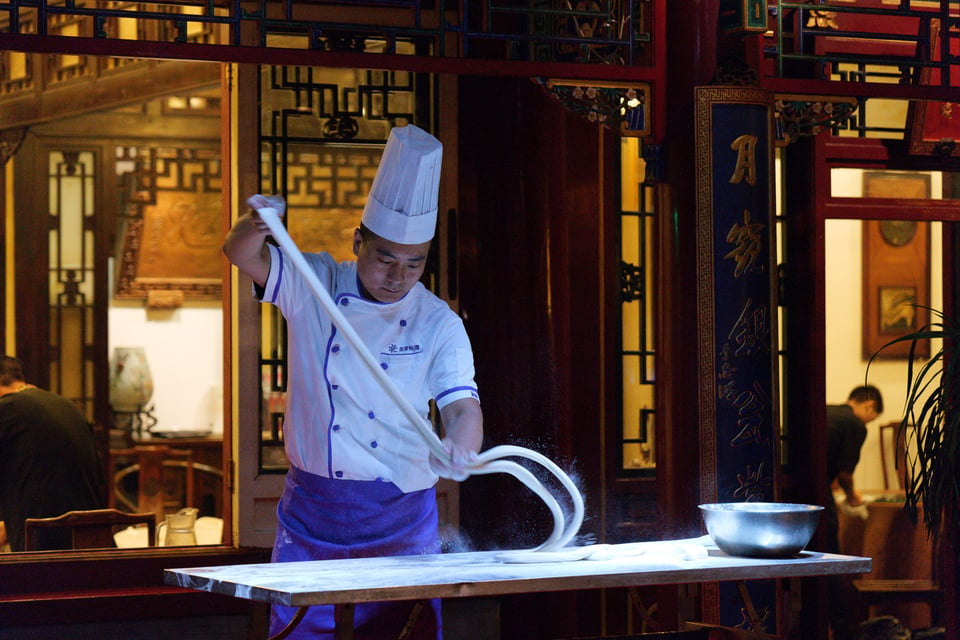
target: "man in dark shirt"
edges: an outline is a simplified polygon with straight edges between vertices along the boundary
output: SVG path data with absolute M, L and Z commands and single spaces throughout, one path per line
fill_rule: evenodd
M 3 356 L 0 360 L 0 509 L 12 552 L 24 549 L 24 521 L 28 518 L 41 518 L 58 516 L 68 511 L 103 508 L 103 475 L 91 427 L 74 403 L 55 394 L 26 383 L 22 365 L 15 357 Z M 44 532 L 39 541 L 39 549 L 65 549 L 71 546 L 69 532 Z
M 828 442 L 827 459 L 828 478 L 831 488 L 836 483 L 845 495 L 847 504 L 854 506 L 862 505 L 862 498 L 854 486 L 853 473 L 859 461 L 861 448 L 867 434 L 866 424 L 877 418 L 883 410 L 883 401 L 879 390 L 872 386 L 859 386 L 852 390 L 845 404 L 826 406 L 826 417 Z M 830 578 L 831 604 L 831 625 L 835 640 L 843 640 L 856 637 L 858 621 L 856 617 L 856 598 L 849 576 L 835 576 Z M 839 526 L 836 504 L 831 496 L 827 502 L 825 513 L 828 536 L 828 552 L 839 553 Z
M 863 500 L 854 487 L 853 473 L 859 461 L 860 451 L 867 434 L 866 424 L 877 418 L 883 410 L 883 401 L 879 390 L 872 386 L 859 386 L 851 392 L 846 403 L 842 405 L 827 405 L 828 455 L 827 459 L 829 480 L 831 485 L 835 482 L 844 493 L 847 503 L 851 506 L 858 506 Z

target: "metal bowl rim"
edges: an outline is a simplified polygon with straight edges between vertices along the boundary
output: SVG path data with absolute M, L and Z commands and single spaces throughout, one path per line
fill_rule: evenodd
M 740 502 L 736 503 L 708 503 L 698 505 L 698 508 L 707 512 L 733 512 L 752 513 L 756 514 L 767 513 L 773 514 L 780 513 L 794 513 L 815 512 L 824 510 L 823 506 L 817 505 L 794 503 L 764 502 Z M 751 506 L 764 508 L 758 509 L 750 509 Z

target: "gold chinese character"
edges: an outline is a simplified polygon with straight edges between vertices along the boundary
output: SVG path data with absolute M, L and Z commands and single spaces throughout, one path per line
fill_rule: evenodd
M 729 182 L 735 184 L 742 182 L 745 178 L 747 183 L 752 186 L 756 185 L 757 178 L 756 174 L 755 157 L 756 145 L 758 138 L 756 135 L 745 134 L 738 137 L 731 143 L 730 148 L 738 152 L 736 167 L 734 173 Z
M 744 209 L 743 225 L 734 223 L 726 237 L 727 242 L 735 245 L 734 249 L 724 256 L 725 259 L 733 259 L 736 264 L 734 276 L 739 278 L 744 272 L 762 271 L 763 266 L 756 264 L 760 253 L 761 245 L 761 238 L 760 233 L 766 225 L 752 222 L 749 210 Z

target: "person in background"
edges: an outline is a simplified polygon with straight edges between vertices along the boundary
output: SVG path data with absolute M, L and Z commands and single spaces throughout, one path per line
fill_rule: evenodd
M 883 400 L 880 391 L 875 386 L 858 386 L 851 391 L 845 404 L 826 406 L 826 417 L 828 444 L 827 463 L 829 483 L 843 492 L 844 499 L 849 506 L 856 507 L 864 502 L 854 485 L 853 474 L 860 458 L 860 451 L 867 434 L 867 424 L 877 418 L 883 411 Z M 830 616 L 834 640 L 852 640 L 858 635 L 857 598 L 850 576 L 830 576 L 831 611 Z M 839 523 L 836 503 L 832 498 L 827 501 L 825 512 L 828 538 L 827 552 L 839 554 Z
M 55 517 L 72 510 L 96 509 L 105 507 L 103 474 L 91 426 L 74 403 L 54 393 L 39 388 L 26 382 L 22 363 L 14 357 L 4 356 L 0 359 L 0 507 L 11 552 L 24 550 L 24 521 L 28 518 Z M 38 549 L 71 549 L 70 531 L 44 531 L 40 535 Z
M 442 146 L 422 129 L 411 125 L 392 129 L 352 244 L 356 261 L 337 262 L 327 253 L 304 253 L 306 260 L 371 354 L 425 421 L 432 400 L 440 413 L 444 436 L 442 443 L 451 460 L 449 467 L 432 456 L 420 432 L 392 402 L 332 322 L 282 250 L 266 241 L 269 231 L 256 211 L 269 206 L 283 216 L 285 205 L 281 197 L 253 195 L 246 201 L 252 210 L 239 218 L 224 241 L 224 252 L 231 262 L 254 280 L 256 297 L 279 307 L 287 322 L 289 339 L 289 371 L 284 424 L 285 451 L 291 464 L 277 511 L 278 523 L 272 561 L 291 561 L 436 553 L 440 551 L 435 485 L 439 475 L 463 480 L 482 443 L 482 415 L 474 375 L 472 350 L 460 317 L 420 283 L 436 225 Z M 404 603 L 364 603 L 356 605 L 354 638 L 365 639 L 402 637 L 434 640 L 442 637 L 439 600 L 426 607 Z M 291 638 L 333 638 L 333 607 L 313 606 L 292 633 Z M 297 609 L 274 605 L 271 614 L 271 635 L 283 630 Z
M 883 412 L 883 400 L 880 392 L 875 386 L 859 386 L 852 390 L 845 405 L 827 405 L 828 470 L 831 486 L 835 483 L 844 494 L 847 504 L 858 507 L 862 502 L 862 498 L 854 486 L 853 473 L 859 461 L 860 451 L 867 434 L 866 424 L 877 418 Z

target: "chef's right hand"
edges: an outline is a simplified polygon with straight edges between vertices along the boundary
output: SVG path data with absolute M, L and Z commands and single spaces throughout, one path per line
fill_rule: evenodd
M 278 195 L 273 195 L 267 196 L 260 194 L 255 194 L 247 199 L 246 203 L 251 209 L 251 219 L 258 230 L 263 233 L 269 233 L 269 229 L 258 214 L 258 210 L 267 207 L 273 208 L 277 213 L 278 217 L 282 218 L 285 214 L 285 202 L 282 196 Z

